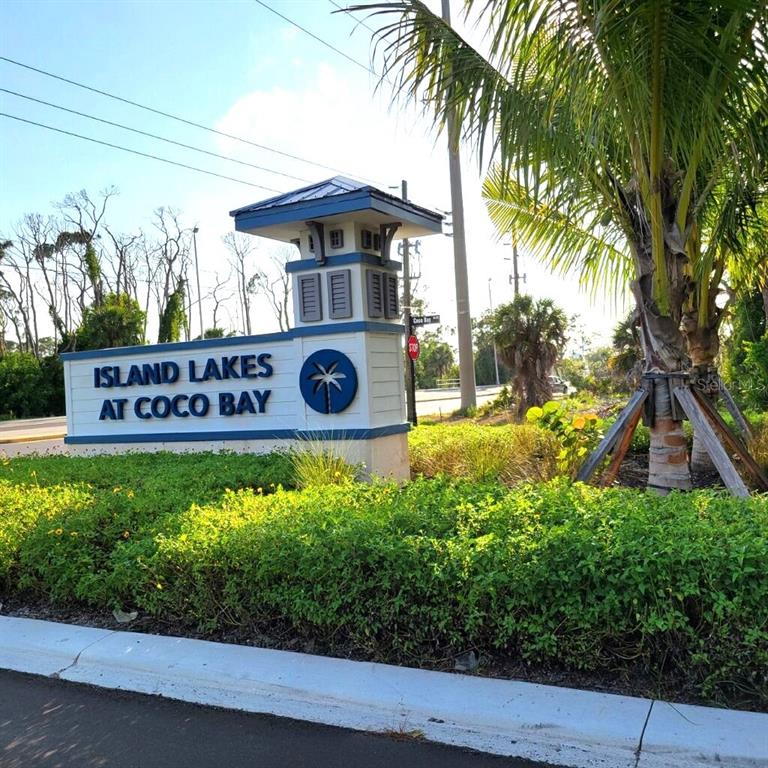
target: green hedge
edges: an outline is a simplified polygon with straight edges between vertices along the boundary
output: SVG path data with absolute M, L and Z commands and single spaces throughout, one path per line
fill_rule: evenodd
M 376 659 L 410 663 L 439 658 L 470 648 L 573 670 L 595 670 L 618 675 L 644 673 L 674 682 L 677 690 L 719 701 L 745 698 L 765 704 L 768 699 L 768 498 L 741 500 L 712 493 L 673 494 L 665 498 L 629 490 L 598 489 L 558 482 L 515 486 L 421 479 L 400 487 L 393 485 L 352 485 L 293 491 L 263 487 L 226 491 L 204 502 L 161 499 L 156 508 L 127 484 L 110 488 L 81 483 L 42 486 L 17 479 L 0 481 L 0 590 L 102 609 L 133 608 L 166 621 L 178 619 L 206 631 L 235 626 L 271 627 L 276 622 L 295 635 Z

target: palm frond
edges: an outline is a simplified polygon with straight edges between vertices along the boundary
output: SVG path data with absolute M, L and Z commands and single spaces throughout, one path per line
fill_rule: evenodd
M 627 249 L 623 231 L 609 220 L 612 211 L 600 212 L 588 207 L 564 211 L 534 200 L 522 184 L 514 182 L 504 176 L 500 169 L 493 168 L 483 184 L 483 195 L 491 219 L 500 235 L 510 233 L 532 254 L 553 270 L 566 275 L 577 275 L 582 285 L 594 294 L 601 289 L 614 295 L 622 294 L 632 274 L 632 261 Z
M 722 227 L 713 211 L 724 199 L 718 190 L 737 177 L 752 190 L 763 176 L 768 156 L 768 58 L 766 51 L 768 4 L 759 0 L 465 0 L 465 17 L 488 30 L 481 53 L 419 0 L 354 6 L 387 21 L 376 35 L 376 49 L 383 56 L 386 77 L 396 82 L 395 95 L 418 102 L 442 131 L 450 113 L 456 114 L 454 143 L 462 139 L 478 154 L 480 162 L 494 164 L 486 195 L 498 228 L 514 227 L 526 244 L 559 269 L 580 270 L 583 282 L 624 286 L 631 251 L 638 280 L 654 286 L 646 299 L 676 327 L 680 303 L 687 294 L 683 272 L 710 283 L 720 273 L 725 251 L 715 238 L 728 237 L 738 206 L 722 211 Z

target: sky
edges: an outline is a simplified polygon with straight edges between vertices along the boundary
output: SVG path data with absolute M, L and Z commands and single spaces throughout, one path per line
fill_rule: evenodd
M 103 2 L 5 0 L 0 5 L 0 55 L 37 68 L 246 139 L 277 151 L 256 148 L 156 115 L 0 60 L 0 87 L 265 167 L 282 175 L 219 160 L 0 92 L 0 112 L 240 179 L 256 187 L 199 173 L 0 116 L 0 236 L 12 238 L 13 226 L 26 212 L 52 213 L 52 203 L 83 188 L 93 195 L 113 185 L 120 193 L 111 203 L 108 219 L 119 231 L 149 230 L 153 211 L 161 205 L 181 210 L 185 223 L 199 226 L 198 245 L 203 296 L 227 270 L 221 237 L 233 228 L 229 210 L 333 176 L 340 170 L 396 195 L 406 178 L 411 201 L 433 209 L 451 209 L 446 139 L 436 134 L 428 120 L 406 104 L 392 102 L 391 87 L 364 68 L 371 63 L 371 31 L 347 13 L 338 13 L 334 0 L 263 0 L 268 5 L 359 63 L 343 57 L 254 0 Z M 480 194 L 483 172 L 467 148 L 461 149 L 472 317 L 512 298 L 509 238 L 499 239 L 487 215 Z M 624 308 L 599 297 L 594 301 L 579 289 L 577 278 L 557 278 L 521 250 L 520 273 L 526 273 L 525 292 L 552 299 L 580 321 L 594 344 L 605 343 Z M 438 235 L 422 239 L 420 292 L 430 311 L 441 315 L 444 326 L 456 326 L 452 239 Z M 254 332 L 275 330 L 277 322 L 265 311 L 254 316 Z M 264 242 L 255 258 L 267 260 L 271 247 Z M 452 0 L 454 23 L 460 29 L 459 2 Z M 383 22 L 362 16 L 374 28 Z M 204 313 L 211 314 L 211 302 L 203 302 Z M 429 0 L 437 12 L 440 1 Z M 288 158 L 287 153 L 312 163 Z

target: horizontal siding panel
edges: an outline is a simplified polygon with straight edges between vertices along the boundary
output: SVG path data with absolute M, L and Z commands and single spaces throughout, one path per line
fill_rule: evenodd
M 371 370 L 371 383 L 376 382 L 400 382 L 404 381 L 400 371 L 396 369 L 380 367 Z
M 372 382 L 370 386 L 371 393 L 374 398 L 383 397 L 395 396 L 399 397 L 404 394 L 404 389 L 400 382 L 395 381 L 393 382 Z
M 403 348 L 403 338 L 401 334 L 369 334 L 367 344 L 369 353 L 374 352 L 395 352 Z
M 388 411 L 395 410 L 400 408 L 401 400 L 399 396 L 391 396 L 387 397 L 376 397 L 372 398 L 372 404 L 373 412 L 378 414 L 383 411 L 390 410 Z

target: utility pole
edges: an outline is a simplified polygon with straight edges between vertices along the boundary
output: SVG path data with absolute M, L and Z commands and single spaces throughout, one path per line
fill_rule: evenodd
M 204 333 L 202 309 L 202 299 L 200 285 L 200 280 L 197 248 L 196 241 L 196 235 L 200 229 L 196 226 L 192 230 L 193 238 L 193 245 L 195 262 L 196 278 L 197 289 L 198 307 L 200 327 L 200 338 L 203 339 Z
M 449 107 L 447 113 L 447 125 L 449 149 L 449 166 L 454 234 L 453 238 L 456 293 L 461 409 L 466 410 L 476 405 L 476 393 L 468 283 L 467 264 L 460 157 L 453 109 Z M 442 18 L 450 26 L 450 9 L 449 0 L 442 0 Z M 456 149 L 452 148 L 454 137 L 456 141 Z
M 499 368 L 498 359 L 498 355 L 496 343 L 494 338 L 493 345 L 493 350 L 495 370 L 495 375 L 496 385 L 499 386 L 500 384 Z M 489 303 L 491 314 L 492 316 L 494 309 L 492 299 L 491 286 L 491 282 L 492 278 L 488 277 L 488 285 Z
M 404 285 L 403 289 L 404 309 L 403 315 L 406 332 L 406 340 L 413 332 L 411 304 L 410 245 L 409 241 L 406 237 L 402 242 L 403 276 Z M 407 365 L 406 388 L 406 410 L 407 420 L 416 427 L 417 421 L 415 393 L 415 363 L 404 350 Z M 403 201 L 407 201 L 407 180 L 401 180 L 401 196 Z
M 520 276 L 518 269 L 518 252 L 515 238 L 512 238 L 513 266 L 514 296 L 519 296 L 519 284 L 521 280 L 525 283 L 526 275 Z

